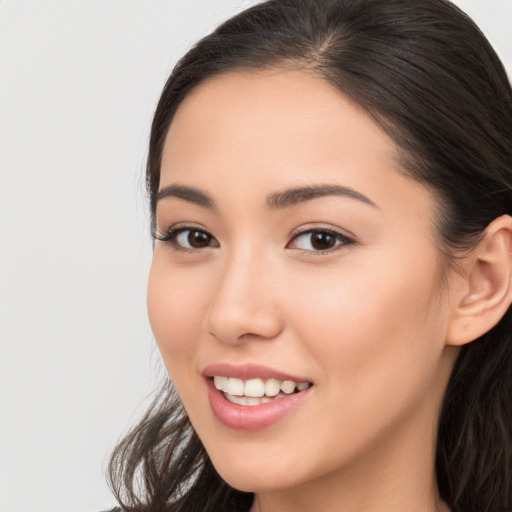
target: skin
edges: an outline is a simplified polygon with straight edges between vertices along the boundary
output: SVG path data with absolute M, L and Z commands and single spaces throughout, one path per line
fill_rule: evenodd
M 187 233 L 174 241 L 156 241 L 148 288 L 148 307 L 151 325 L 168 371 L 192 423 L 221 477 L 238 489 L 255 492 L 254 511 L 432 512 L 449 510 L 438 498 L 434 472 L 435 428 L 442 399 L 458 350 L 446 342 L 462 284 L 460 273 L 450 272 L 446 280 L 441 280 L 441 258 L 433 225 L 435 202 L 427 189 L 405 175 L 398 165 L 396 145 L 368 115 L 324 81 L 303 71 L 263 71 L 251 73 L 231 73 L 206 81 L 183 101 L 170 127 L 163 152 L 160 190 L 176 184 L 201 190 L 215 202 L 215 209 L 170 195 L 158 201 L 156 214 L 159 237 L 174 227 L 189 227 L 212 235 L 212 245 L 186 250 Z M 306 378 L 314 387 L 299 408 L 274 425 L 255 432 L 241 432 L 222 426 L 211 411 L 201 370 L 210 363 L 259 364 Z M 291 188 L 320 185 L 347 186 L 368 198 L 373 204 L 348 196 L 328 195 L 282 208 L 269 208 L 268 196 Z M 343 235 L 329 251 L 315 251 L 309 234 L 295 235 L 313 230 L 331 230 Z

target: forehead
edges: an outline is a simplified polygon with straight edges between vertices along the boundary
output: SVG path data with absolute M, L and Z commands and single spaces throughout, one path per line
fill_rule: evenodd
M 253 72 L 233 72 L 209 79 L 192 92 L 179 107 L 169 129 L 163 151 L 160 189 L 176 182 L 213 191 L 226 196 L 253 197 L 261 192 L 260 196 L 285 188 L 322 183 L 334 183 L 350 187 L 373 199 L 378 204 L 394 203 L 410 213 L 419 204 L 417 194 L 430 209 L 430 195 L 423 187 L 400 172 L 396 144 L 366 112 L 328 82 L 306 71 L 268 70 Z
M 173 152 L 186 140 L 200 139 L 204 145 L 210 141 L 214 144 L 222 143 L 224 152 L 230 145 L 232 149 L 243 147 L 245 155 L 251 147 L 266 144 L 267 149 L 322 149 L 326 155 L 332 151 L 348 153 L 348 148 L 371 150 L 394 161 L 396 145 L 363 109 L 326 81 L 306 71 L 286 70 L 262 70 L 251 72 L 233 72 L 210 78 L 194 90 L 180 105 L 169 129 L 166 146 L 172 145 L 177 136 L 181 137 L 180 144 L 174 144 Z M 344 133 L 347 129 L 351 131 L 349 139 Z M 259 159 L 263 155 L 258 151 Z

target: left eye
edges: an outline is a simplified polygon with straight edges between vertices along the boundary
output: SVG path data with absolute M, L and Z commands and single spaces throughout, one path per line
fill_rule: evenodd
M 328 251 L 340 245 L 347 245 L 353 242 L 352 240 L 341 234 L 336 232 L 325 230 L 310 230 L 296 235 L 288 246 L 290 248 L 319 252 Z

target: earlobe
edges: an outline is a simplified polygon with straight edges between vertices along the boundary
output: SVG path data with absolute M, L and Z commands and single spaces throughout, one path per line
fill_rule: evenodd
M 495 326 L 507 311 L 512 301 L 512 217 L 504 215 L 490 223 L 485 232 L 484 237 L 463 263 L 465 284 L 463 293 L 455 299 L 454 310 L 450 323 L 447 338 L 447 344 L 457 346 L 463 345 L 477 339 Z

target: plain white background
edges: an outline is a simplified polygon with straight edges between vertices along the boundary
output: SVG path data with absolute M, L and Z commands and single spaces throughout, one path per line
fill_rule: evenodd
M 162 378 L 163 372 L 146 317 L 145 282 L 151 255 L 143 182 L 143 170 L 151 115 L 166 77 L 175 62 L 194 42 L 230 15 L 252 2 L 248 0 L 0 0 L 0 429 L 0 512 L 94 512 L 115 505 L 104 480 L 103 469 L 114 443 L 138 415 L 147 396 Z M 457 4 L 470 13 L 489 37 L 512 75 L 512 0 L 457 0 Z

